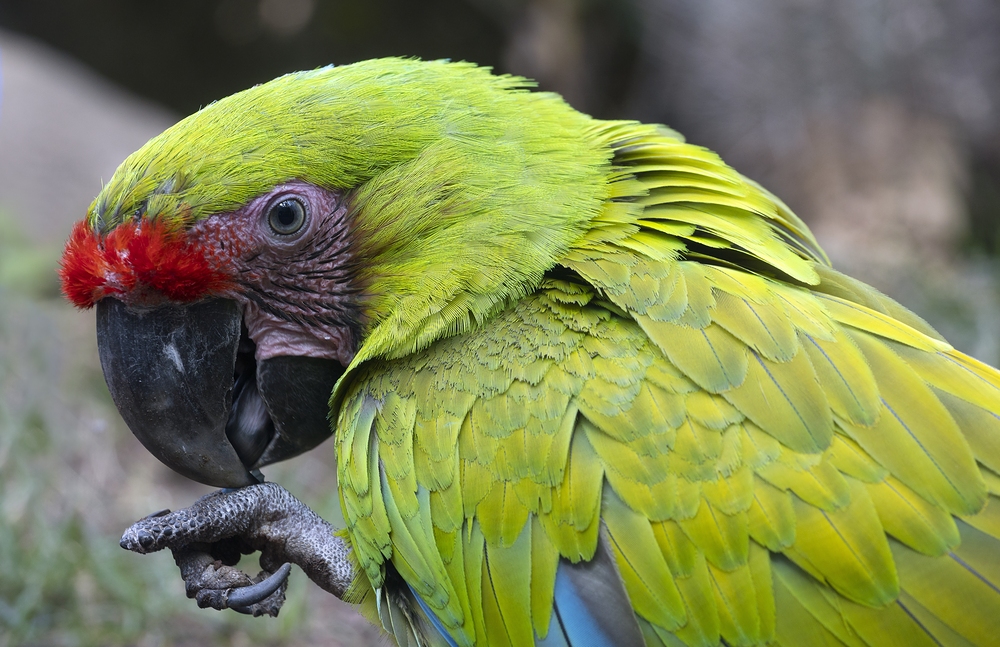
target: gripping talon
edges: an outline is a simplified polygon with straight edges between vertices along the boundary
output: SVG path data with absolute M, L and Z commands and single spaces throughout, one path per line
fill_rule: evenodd
M 227 492 L 218 491 L 203 497 L 187 508 L 170 513 L 160 511 L 137 522 L 125 530 L 120 541 L 121 547 L 142 554 L 169 548 L 180 571 L 188 597 L 196 600 L 200 608 L 210 607 L 219 610 L 230 608 L 241 613 L 276 616 L 285 600 L 284 593 L 292 563 L 299 565 L 310 579 L 332 594 L 342 597 L 356 575 L 350 556 L 350 546 L 344 538 L 335 534 L 331 525 L 275 483 L 261 483 Z M 235 567 L 241 556 L 256 551 L 261 553 L 262 574 L 252 578 Z M 277 563 L 282 566 L 264 578 Z
M 227 605 L 232 609 L 244 613 L 249 613 L 248 607 L 264 600 L 282 586 L 289 576 L 291 568 L 290 563 L 285 563 L 274 573 L 264 580 L 254 585 L 232 589 L 227 598 Z

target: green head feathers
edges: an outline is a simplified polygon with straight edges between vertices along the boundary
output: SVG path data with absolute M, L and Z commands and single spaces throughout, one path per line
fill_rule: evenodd
M 539 187 L 568 180 L 567 169 L 603 161 L 581 137 L 589 118 L 572 110 L 555 94 L 526 92 L 531 83 L 520 77 L 491 75 L 488 69 L 465 63 L 427 62 L 403 59 L 383 59 L 289 74 L 214 102 L 154 138 L 124 161 L 89 209 L 91 226 L 107 230 L 132 217 L 169 218 L 188 224 L 216 213 L 232 210 L 283 181 L 299 178 L 328 188 L 355 189 L 393 167 L 438 149 L 448 166 L 433 173 L 441 181 L 458 180 L 446 174 L 457 172 L 499 197 L 525 183 Z M 532 206 L 523 194 L 518 201 L 525 210 Z M 505 179 L 495 174 L 512 169 Z M 494 176 L 487 183 L 480 173 Z
M 536 286 L 543 273 L 581 235 L 606 198 L 611 150 L 592 139 L 594 122 L 551 93 L 528 92 L 529 82 L 519 77 L 497 76 L 472 64 L 384 59 L 287 75 L 213 103 L 154 138 L 123 163 L 89 209 L 90 227 L 105 232 L 132 218 L 163 219 L 184 228 L 211 215 L 231 211 L 284 182 L 295 179 L 350 192 L 351 213 L 363 281 L 371 287 L 367 302 L 369 321 L 393 320 L 372 341 L 371 350 L 380 354 L 407 353 L 448 331 L 461 329 Z

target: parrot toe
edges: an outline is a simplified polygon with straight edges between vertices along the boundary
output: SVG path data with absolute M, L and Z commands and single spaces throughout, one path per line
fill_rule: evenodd
M 186 586 L 188 597 L 195 598 L 200 607 L 227 608 L 253 615 L 276 615 L 283 601 L 291 564 L 299 564 L 310 580 L 341 598 L 356 575 L 349 546 L 342 537 L 335 535 L 332 526 L 276 483 L 262 483 L 242 488 L 217 491 L 201 498 L 190 507 L 175 511 L 162 511 L 139 520 L 124 532 L 120 544 L 124 549 L 143 554 L 170 548 Z M 243 555 L 260 551 L 261 573 L 253 579 L 235 567 Z
M 196 600 L 199 608 L 229 609 L 256 617 L 264 615 L 275 617 L 284 603 L 290 567 L 287 563 L 272 574 L 265 570 L 253 578 L 233 567 L 222 563 L 210 553 L 191 548 L 174 551 L 174 557 L 184 579 L 187 596 Z

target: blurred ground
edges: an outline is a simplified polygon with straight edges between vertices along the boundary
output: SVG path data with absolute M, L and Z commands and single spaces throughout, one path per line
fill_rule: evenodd
M 178 0 L 169 6 L 121 0 L 3 0 L 0 9 L 0 31 L 0 597 L 0 645 L 378 645 L 378 633 L 349 609 L 293 572 L 288 602 L 277 621 L 200 610 L 188 599 L 169 555 L 134 556 L 116 546 L 121 530 L 140 516 L 164 507 L 183 507 L 206 490 L 160 466 L 127 431 L 111 405 L 97 361 L 92 313 L 75 312 L 58 298 L 54 268 L 64 237 L 120 161 L 149 137 L 205 102 L 287 71 L 390 54 L 472 60 L 538 79 L 542 88 L 562 92 L 574 106 L 598 116 L 664 122 L 705 145 L 783 197 L 814 229 L 837 267 L 870 282 L 925 317 L 959 348 L 995 365 L 1000 363 L 1000 295 L 996 256 L 1000 248 L 1000 6 L 995 0 L 436 0 L 416 4 L 403 0 Z M 305 456 L 267 470 L 268 478 L 279 482 L 337 525 L 333 448 L 325 445 Z

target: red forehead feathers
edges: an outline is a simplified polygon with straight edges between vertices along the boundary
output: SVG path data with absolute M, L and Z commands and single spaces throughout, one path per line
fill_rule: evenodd
M 232 285 L 227 275 L 208 261 L 202 249 L 190 242 L 183 232 L 158 219 L 150 221 L 142 219 L 123 223 L 103 237 L 82 221 L 76 224 L 66 244 L 59 271 L 63 294 L 79 308 L 89 308 L 106 295 L 126 297 L 137 288 L 143 291 L 152 290 L 170 300 L 184 302 L 196 300 L 208 294 L 222 292 Z

